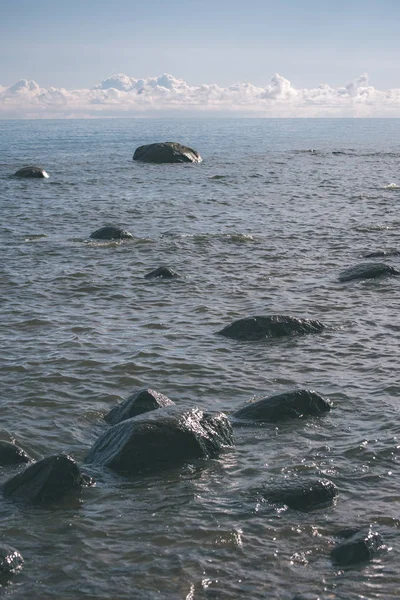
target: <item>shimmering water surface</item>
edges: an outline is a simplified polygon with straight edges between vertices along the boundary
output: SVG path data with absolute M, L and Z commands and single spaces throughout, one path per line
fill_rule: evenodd
M 336 599 L 392 599 L 400 597 L 399 536 L 399 400 L 400 284 L 398 278 L 338 283 L 338 272 L 361 261 L 364 252 L 400 248 L 400 120 L 148 120 L 72 121 L 13 121 L 0 123 L 1 279 L 1 335 L 0 356 L 1 440 L 15 439 L 35 459 L 66 451 L 82 465 L 88 449 L 107 426 L 102 415 L 139 387 L 153 387 L 182 406 L 231 412 L 249 400 L 301 387 L 314 389 L 333 401 L 334 409 L 323 417 L 235 430 L 235 447 L 215 460 L 187 464 L 153 476 L 131 478 L 102 470 L 94 471 L 97 487 L 84 489 L 78 497 L 48 508 L 21 507 L 1 500 L 1 542 L 17 547 L 26 559 L 22 572 L 0 590 L 4 597 L 14 599 L 239 599 L 290 599 L 301 590 Z M 308 475 L 329 477 L 340 488 L 337 504 L 306 513 L 260 504 L 253 488 L 280 478 L 299 478 Z M 278 313 L 319 319 L 327 326 L 323 334 L 269 342 L 243 343 L 216 336 L 215 332 L 239 317 Z M 328 557 L 338 528 L 371 525 L 383 535 L 390 551 L 368 564 L 339 570 Z M 132 162 L 133 151 L 141 144 L 172 139 L 196 148 L 205 159 L 201 165 L 151 165 Z M 105 224 L 117 224 L 133 232 L 133 240 L 122 243 L 88 243 L 89 234 Z M 18 180 L 9 175 L 29 163 L 45 167 L 49 180 Z M 180 280 L 145 280 L 144 275 L 162 264 L 182 274 Z M 19 470 L 0 468 L 0 484 Z M 400 257 L 382 259 L 400 269 Z

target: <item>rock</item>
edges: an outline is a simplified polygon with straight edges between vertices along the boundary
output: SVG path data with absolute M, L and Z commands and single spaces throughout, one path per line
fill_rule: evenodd
M 4 484 L 3 493 L 6 498 L 27 503 L 39 504 L 56 501 L 58 500 L 71 490 L 79 488 L 87 484 L 75 462 L 69 455 L 53 455 L 37 462 L 27 468 L 21 473 L 10 479 Z
M 321 600 L 321 597 L 318 595 L 311 593 L 299 593 L 301 594 L 296 594 L 296 596 L 291 600 Z
M 369 561 L 376 557 L 378 554 L 387 549 L 385 545 L 382 537 L 379 533 L 369 529 L 362 529 L 357 531 L 351 530 L 347 532 L 340 532 L 342 537 L 347 539 L 337 544 L 331 551 L 331 558 L 334 563 L 343 566 Z M 350 535 L 342 535 L 347 533 Z
M 19 169 L 14 175 L 15 177 L 28 178 L 49 178 L 48 174 L 43 168 L 35 166 L 30 166 Z
M 121 403 L 113 408 L 104 418 L 110 425 L 115 425 L 125 420 L 153 410 L 175 405 L 175 403 L 166 396 L 152 389 L 140 389 L 134 393 Z
M 146 279 L 153 278 L 176 278 L 180 276 L 174 271 L 166 267 L 160 267 L 154 270 L 155 271 L 150 272 L 144 276 Z
M 260 492 L 261 496 L 273 504 L 285 505 L 292 509 L 306 511 L 333 502 L 338 495 L 338 488 L 333 482 L 327 479 L 305 479 L 307 480 L 289 481 L 284 481 L 271 488 L 265 489 Z
M 112 226 L 104 226 L 91 234 L 90 237 L 92 239 L 105 240 L 109 241 L 116 240 L 120 240 L 133 238 L 132 234 L 125 230 L 118 227 Z
M 226 337 L 242 341 L 254 341 L 269 338 L 275 338 L 321 332 L 324 327 L 320 321 L 281 315 L 272 315 L 270 316 L 258 316 L 250 317 L 238 320 L 227 326 L 217 333 Z
M 133 160 L 152 163 L 199 163 L 203 161 L 199 153 L 195 150 L 175 142 L 164 142 L 162 143 L 155 143 L 138 147 L 135 151 L 133 156 Z
M 226 416 L 222 413 L 206 413 L 196 408 L 183 411 L 172 407 L 157 410 L 123 421 L 107 430 L 95 443 L 86 458 L 87 462 L 108 467 L 115 470 L 134 474 L 157 470 L 192 459 L 216 457 L 225 447 L 233 446 L 232 429 Z
M 372 262 L 370 263 L 363 263 L 347 269 L 339 274 L 339 281 L 345 282 L 357 279 L 367 279 L 376 278 L 384 276 L 400 275 L 400 271 L 389 265 L 382 263 Z
M 5 545 L 0 545 L 0 576 L 4 577 L 9 575 L 18 573 L 22 569 L 24 561 L 22 556 L 18 550 L 9 546 Z
M 382 251 L 377 251 L 368 253 L 364 255 L 364 258 L 375 258 L 389 256 L 398 256 L 400 255 L 400 251 L 394 250 L 390 250 L 386 251 L 384 250 L 380 250 Z
M 30 462 L 33 460 L 23 449 L 13 443 L 5 441 L 0 441 L 0 466 L 7 466 Z
M 325 399 L 315 391 L 300 389 L 261 399 L 260 400 L 246 405 L 234 413 L 233 417 L 240 419 L 247 419 L 257 421 L 270 422 L 312 415 L 319 415 L 330 410 L 331 406 L 330 402 Z

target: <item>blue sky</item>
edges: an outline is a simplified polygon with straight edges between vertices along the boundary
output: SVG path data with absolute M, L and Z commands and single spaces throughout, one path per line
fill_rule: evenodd
M 73 88 L 92 87 L 110 75 L 121 72 L 136 78 L 155 76 L 168 72 L 192 85 L 198 85 L 204 82 L 227 86 L 239 81 L 263 86 L 276 71 L 297 86 L 310 87 L 326 81 L 331 85 L 341 85 L 366 71 L 374 85 L 381 89 L 400 86 L 398 65 L 400 57 L 399 29 L 400 19 L 400 0 L 243 0 L 85 0 L 0 0 L 0 85 L 9 86 L 22 78 L 35 80 L 42 86 Z

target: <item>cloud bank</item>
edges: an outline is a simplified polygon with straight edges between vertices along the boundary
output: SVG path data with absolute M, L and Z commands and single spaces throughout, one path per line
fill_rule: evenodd
M 383 91 L 369 85 L 368 78 L 365 74 L 341 87 L 334 88 L 324 83 L 312 89 L 294 87 L 289 80 L 276 73 L 264 88 L 241 82 L 225 88 L 214 84 L 191 85 L 168 74 L 146 79 L 136 79 L 123 74 L 114 74 L 91 89 L 68 90 L 63 88 L 43 88 L 34 81 L 20 80 L 10 87 L 0 86 L 0 118 L 67 118 L 165 116 L 245 116 L 268 117 L 400 117 L 400 88 Z

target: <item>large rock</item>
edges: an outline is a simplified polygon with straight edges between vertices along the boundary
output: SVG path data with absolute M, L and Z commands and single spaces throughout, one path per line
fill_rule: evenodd
M 108 241 L 128 239 L 133 237 L 131 233 L 119 227 L 113 226 L 104 226 L 91 234 L 90 237 L 92 239 Z
M 131 395 L 124 401 L 113 408 L 104 418 L 108 422 L 112 425 L 115 425 L 125 420 L 151 411 L 157 409 L 175 405 L 175 403 L 166 396 L 152 389 L 140 389 Z
M 27 468 L 21 473 L 6 481 L 3 488 L 3 493 L 6 498 L 22 502 L 36 504 L 41 504 L 58 500 L 71 490 L 79 488 L 87 483 L 75 461 L 69 455 L 53 455 L 37 462 Z
M 196 408 L 183 411 L 173 407 L 158 410 L 126 420 L 110 428 L 95 442 L 86 459 L 87 462 L 108 467 L 114 470 L 136 474 L 143 472 L 157 470 L 192 459 L 216 457 L 224 448 L 233 445 L 232 430 L 226 415 L 219 413 L 208 414 Z
M 344 282 L 359 279 L 367 279 L 376 278 L 384 276 L 389 276 L 400 275 L 400 271 L 389 265 L 377 262 L 372 262 L 370 263 L 362 263 L 345 270 L 339 274 L 339 281 Z
M 162 266 L 148 273 L 144 276 L 146 279 L 157 278 L 161 278 L 168 279 L 175 278 L 179 277 L 178 273 L 166 267 Z
M 0 576 L 3 578 L 13 574 L 17 573 L 22 569 L 24 561 L 22 556 L 20 552 L 16 549 L 6 545 L 0 545 Z
M 261 399 L 260 400 L 246 405 L 232 414 L 235 418 L 255 421 L 272 422 L 311 415 L 319 415 L 330 410 L 331 406 L 330 402 L 325 399 L 315 391 L 300 389 Z
M 23 463 L 27 463 L 33 460 L 23 449 L 16 445 L 12 443 L 5 441 L 0 441 L 0 466 L 7 466 L 19 464 Z
M 163 142 L 161 143 L 155 143 L 138 147 L 135 151 L 133 156 L 133 160 L 152 163 L 199 163 L 203 161 L 200 155 L 197 151 L 176 142 Z
M 324 327 L 319 321 L 282 315 L 273 315 L 269 316 L 258 316 L 250 317 L 238 320 L 227 326 L 217 333 L 226 337 L 242 341 L 252 341 L 261 340 L 267 338 L 275 338 L 321 332 Z
M 347 539 L 337 544 L 331 551 L 331 558 L 334 563 L 343 566 L 369 561 L 387 549 L 382 537 L 379 533 L 370 529 L 362 529 L 357 531 L 351 530 L 337 534 Z
M 14 175 L 15 177 L 28 178 L 49 178 L 48 174 L 43 168 L 35 166 L 27 166 L 29 167 L 24 167 L 18 170 Z
M 261 496 L 265 499 L 274 504 L 285 505 L 293 509 L 304 511 L 312 509 L 333 502 L 338 495 L 338 488 L 333 482 L 327 479 L 319 479 L 313 478 L 304 480 L 292 481 L 284 481 L 260 491 Z

